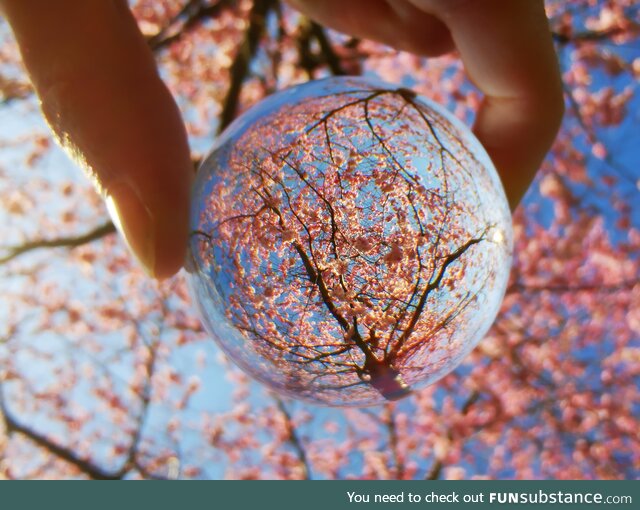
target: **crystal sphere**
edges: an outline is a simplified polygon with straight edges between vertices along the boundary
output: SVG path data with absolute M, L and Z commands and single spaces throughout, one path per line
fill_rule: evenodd
M 496 316 L 505 291 L 511 262 L 512 242 L 511 216 L 504 192 L 491 160 L 469 129 L 440 106 L 406 89 L 360 77 L 338 77 L 301 84 L 270 96 L 238 118 L 222 134 L 197 173 L 191 208 L 189 283 L 206 328 L 231 360 L 257 380 L 284 394 L 320 404 L 363 406 L 394 400 L 435 381 L 454 369 L 484 336 Z

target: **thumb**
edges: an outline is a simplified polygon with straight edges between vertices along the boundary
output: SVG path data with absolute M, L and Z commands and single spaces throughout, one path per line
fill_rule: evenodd
M 15 34 L 26 66 L 41 103 L 43 112 L 60 143 L 90 176 L 106 199 L 109 211 L 131 250 L 149 274 L 161 278 L 170 276 L 180 268 L 184 259 L 187 241 L 189 193 L 192 171 L 186 134 L 177 105 L 158 75 L 153 57 L 125 1 L 88 2 L 81 0 L 59 0 L 55 2 L 44 0 L 0 0 L 0 4 Z

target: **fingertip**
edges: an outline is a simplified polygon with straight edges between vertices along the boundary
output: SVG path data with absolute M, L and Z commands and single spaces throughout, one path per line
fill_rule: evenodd
M 153 276 L 155 272 L 155 258 L 156 254 L 154 233 L 155 225 L 151 212 L 144 203 L 140 194 L 130 183 L 124 183 L 112 184 L 105 190 L 107 195 L 105 199 L 107 210 L 117 230 L 131 252 L 148 275 Z
M 163 280 L 172 276 L 176 273 L 183 267 L 187 251 L 188 235 L 188 215 L 166 210 L 157 220 L 158 224 L 154 242 L 155 258 L 152 276 L 159 280 Z
M 131 182 L 119 182 L 108 186 L 105 191 L 107 195 L 105 201 L 111 219 L 130 252 L 147 275 L 161 280 L 171 277 L 182 267 L 187 249 L 188 215 L 188 199 L 184 193 L 179 196 L 175 195 L 158 200 L 157 192 L 142 192 Z M 147 200 L 152 196 L 156 196 L 156 200 Z

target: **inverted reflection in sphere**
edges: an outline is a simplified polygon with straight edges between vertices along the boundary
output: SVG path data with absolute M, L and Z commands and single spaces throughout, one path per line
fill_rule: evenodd
M 260 381 L 287 395 L 329 405 L 368 405 L 401 398 L 413 389 L 432 383 L 455 368 L 484 335 L 495 318 L 505 290 L 511 260 L 512 238 L 510 213 L 499 179 L 486 153 L 468 129 L 439 106 L 404 89 L 361 78 L 331 78 L 298 86 L 271 96 L 237 119 L 223 134 L 198 172 L 192 204 L 189 271 L 191 287 L 207 329 L 233 362 Z

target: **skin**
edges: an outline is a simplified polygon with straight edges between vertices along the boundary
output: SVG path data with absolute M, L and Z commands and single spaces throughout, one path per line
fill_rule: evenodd
M 183 264 L 187 242 L 189 191 L 193 173 L 185 128 L 174 100 L 158 75 L 153 57 L 124 0 L 0 0 L 0 8 L 12 27 L 45 117 L 61 144 L 87 172 L 106 199 L 109 212 L 131 250 L 148 274 L 161 279 L 173 275 Z M 289 0 L 290 4 L 318 22 L 354 36 L 376 40 L 420 55 L 435 56 L 457 49 L 471 79 L 485 95 L 473 129 L 495 163 L 513 209 L 520 201 L 557 133 L 563 112 L 562 85 L 542 0 Z

